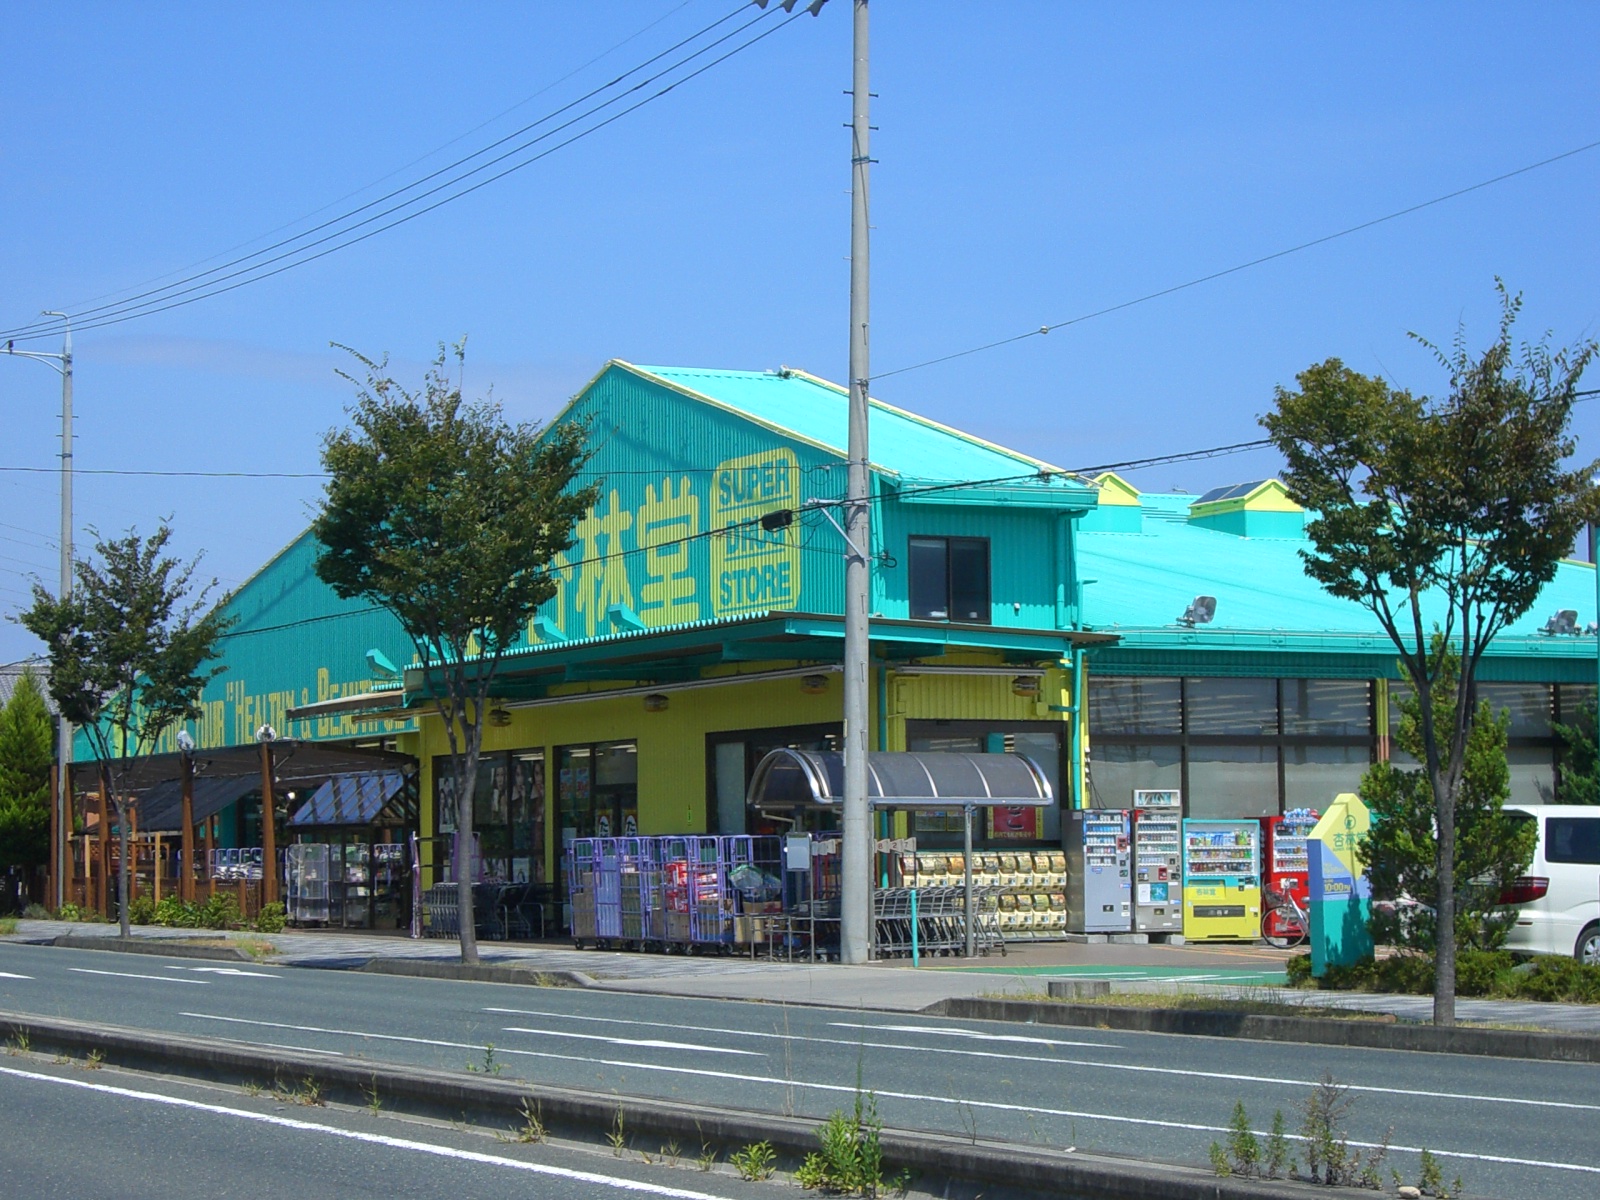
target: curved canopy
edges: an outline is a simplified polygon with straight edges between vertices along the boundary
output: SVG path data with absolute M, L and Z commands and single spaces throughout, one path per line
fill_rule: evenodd
M 907 752 L 874 752 L 868 754 L 868 797 L 873 807 L 944 809 L 969 806 L 1042 807 L 1053 803 L 1052 788 L 1042 769 L 1027 756 L 1003 753 Z M 755 768 L 747 798 L 749 805 L 759 808 L 842 805 L 843 796 L 843 755 L 839 752 L 779 748 L 768 753 Z

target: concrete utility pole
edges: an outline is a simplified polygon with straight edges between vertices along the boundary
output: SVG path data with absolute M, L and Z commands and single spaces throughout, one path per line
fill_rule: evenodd
M 62 437 L 60 499 L 59 569 L 60 573 L 59 598 L 65 600 L 71 596 L 73 577 L 73 414 L 73 365 L 70 317 L 63 312 L 49 311 L 40 315 L 60 317 L 65 324 L 63 350 L 60 354 L 17 350 L 10 341 L 5 348 L 8 354 L 44 362 L 62 375 Z M 55 885 L 54 905 L 58 908 L 66 899 L 66 878 L 70 862 L 67 850 L 71 834 L 71 770 L 73 729 L 65 719 L 58 716 L 58 746 L 57 795 L 52 799 L 57 807 L 58 843 L 51 848 Z
M 869 103 L 868 0 L 854 0 L 852 107 L 852 199 L 849 368 L 848 479 L 845 531 L 847 540 L 843 703 L 844 759 L 843 854 L 841 888 L 841 960 L 846 963 L 866 963 L 871 947 L 871 824 L 868 797 L 868 693 L 870 565 L 870 537 L 868 447 L 869 347 Z

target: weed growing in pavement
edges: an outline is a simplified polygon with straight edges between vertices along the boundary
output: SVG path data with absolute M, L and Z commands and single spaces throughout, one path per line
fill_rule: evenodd
M 374 1116 L 380 1115 L 382 1108 L 382 1102 L 378 1087 L 376 1073 L 371 1077 L 370 1086 L 362 1090 L 366 1100 L 366 1106 L 370 1114 Z
M 1344 1125 L 1353 1106 L 1347 1087 L 1337 1082 L 1330 1073 L 1325 1072 L 1303 1104 L 1302 1138 L 1307 1162 L 1307 1177 L 1312 1182 L 1335 1186 L 1356 1186 L 1377 1189 L 1381 1184 L 1379 1172 L 1387 1152 L 1392 1129 L 1384 1134 L 1379 1146 L 1364 1155 L 1359 1151 L 1351 1151 Z
M 492 1043 L 485 1045 L 482 1065 L 480 1066 L 469 1061 L 466 1065 L 466 1069 L 471 1072 L 497 1076 L 503 1072 L 503 1065 L 495 1060 L 494 1047 Z
M 542 1119 L 542 1105 L 537 1101 L 525 1099 L 522 1103 L 520 1110 L 523 1119 L 523 1123 L 517 1134 L 517 1140 L 524 1143 L 536 1144 L 544 1142 L 547 1137 L 547 1129 Z
M 31 1046 L 31 1040 L 27 1032 L 19 1030 L 6 1042 L 7 1053 L 12 1056 L 19 1056 L 29 1054 Z
M 718 1151 L 709 1143 L 703 1143 L 701 1151 L 696 1160 L 696 1164 L 701 1171 L 707 1173 L 711 1172 L 718 1158 Z
M 678 1167 L 681 1156 L 681 1147 L 677 1140 L 673 1139 L 662 1146 L 660 1151 L 661 1157 L 669 1166 Z
M 105 1052 L 100 1049 L 92 1049 L 85 1057 L 83 1064 L 85 1070 L 99 1070 L 103 1064 L 105 1056 Z
M 1444 1182 L 1442 1171 L 1437 1159 L 1427 1148 L 1423 1148 L 1420 1153 L 1418 1189 L 1424 1196 L 1435 1197 L 1441 1200 L 1451 1200 L 1461 1195 L 1464 1187 L 1462 1180 L 1459 1174 L 1447 1187 Z M 1399 1176 L 1398 1172 L 1393 1172 L 1398 1185 Z
M 744 1181 L 761 1181 L 771 1178 L 775 1168 L 776 1154 L 770 1142 L 764 1140 L 747 1146 L 730 1154 L 729 1160 Z M 702 1157 L 703 1169 L 709 1170 L 714 1157 L 713 1152 L 708 1160 Z
M 262 1095 L 265 1089 L 261 1083 L 252 1080 L 245 1083 L 242 1089 L 246 1095 L 253 1098 Z
M 1290 1166 L 1290 1151 L 1284 1116 L 1282 1110 L 1276 1110 L 1268 1137 L 1266 1151 L 1266 1176 L 1270 1179 L 1277 1179 L 1284 1175 Z
M 626 1148 L 626 1137 L 624 1109 L 619 1102 L 615 1109 L 612 1130 L 605 1135 L 614 1155 L 621 1158 Z
M 885 1180 L 881 1140 L 882 1121 L 877 1112 L 874 1093 L 862 1091 L 858 1085 L 853 1111 L 849 1115 L 837 1109 L 818 1131 L 821 1150 L 806 1156 L 794 1178 L 803 1187 L 874 1198 L 885 1189 L 904 1191 L 910 1181 L 907 1173 Z
M 1281 1110 L 1275 1112 L 1270 1132 L 1267 1136 L 1265 1148 L 1252 1128 L 1242 1101 L 1236 1101 L 1228 1126 L 1225 1144 L 1213 1140 L 1207 1152 L 1213 1171 L 1219 1176 L 1276 1179 L 1293 1168 L 1289 1162 L 1289 1148 L 1284 1116 Z
M 72 1062 L 69 1055 L 62 1053 L 56 1055 L 52 1060 L 53 1065 L 66 1065 Z
M 279 1081 L 274 1084 L 273 1097 L 280 1103 L 309 1107 L 325 1106 L 326 1102 L 323 1096 L 321 1086 L 312 1076 L 306 1076 L 299 1085 L 292 1088 Z

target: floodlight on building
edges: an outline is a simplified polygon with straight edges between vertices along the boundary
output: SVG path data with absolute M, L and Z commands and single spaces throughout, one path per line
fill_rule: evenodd
M 497 706 L 490 709 L 487 715 L 490 725 L 497 727 L 505 727 L 511 725 L 512 715 L 505 707 Z
M 801 677 L 801 689 L 803 693 L 812 695 L 826 693 L 829 689 L 829 679 L 827 674 L 806 674 Z
M 1217 603 L 1216 596 L 1198 595 L 1189 605 L 1183 615 L 1178 618 L 1178 623 L 1191 627 L 1201 624 L 1208 624 L 1214 619 Z
M 179 730 L 176 736 L 176 744 L 180 752 L 186 755 L 192 754 L 198 746 L 187 730 Z
M 1555 636 L 1562 635 L 1575 635 L 1578 631 L 1576 610 L 1568 609 L 1561 609 L 1551 616 L 1542 629 L 1543 634 Z
M 660 693 L 652 693 L 644 696 L 643 705 L 646 712 L 660 712 L 668 709 L 671 700 L 667 695 Z
M 792 509 L 782 508 L 763 514 L 759 519 L 761 528 L 767 532 L 775 532 L 790 526 L 794 519 L 794 513 Z
M 274 728 L 269 724 L 263 724 L 257 728 L 255 735 L 255 739 L 259 742 L 263 743 L 275 741 L 278 735 Z

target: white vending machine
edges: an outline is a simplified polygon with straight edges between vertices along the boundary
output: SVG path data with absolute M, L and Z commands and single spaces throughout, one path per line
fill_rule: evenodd
M 1122 809 L 1083 809 L 1063 814 L 1068 867 L 1066 928 L 1077 933 L 1127 932 L 1131 929 L 1130 814 Z
M 1134 930 L 1149 933 L 1181 933 L 1183 928 L 1182 855 L 1181 829 L 1182 823 L 1181 793 L 1175 789 L 1165 790 L 1134 790 L 1133 797 Z

